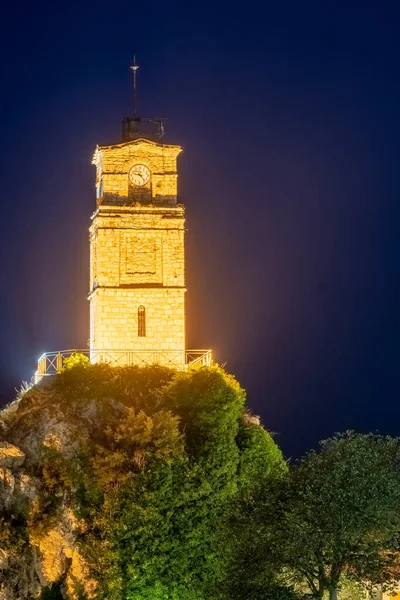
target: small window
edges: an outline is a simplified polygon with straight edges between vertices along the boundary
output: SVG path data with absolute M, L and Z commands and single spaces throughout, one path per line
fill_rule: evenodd
M 96 195 L 97 199 L 102 198 L 104 194 L 104 181 L 102 177 L 96 186 Z
M 138 311 L 138 337 L 145 337 L 146 335 L 146 316 L 145 307 L 143 306 L 139 306 Z

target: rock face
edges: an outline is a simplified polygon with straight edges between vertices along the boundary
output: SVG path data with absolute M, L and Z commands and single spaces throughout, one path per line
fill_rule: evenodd
M 11 469 L 17 469 L 22 466 L 25 460 L 25 454 L 18 448 L 12 444 L 5 442 L 0 442 L 0 468 L 5 467 Z
M 0 530 L 0 600 L 13 600 L 20 597 L 37 596 L 41 592 L 41 588 L 33 566 L 33 557 L 29 547 L 24 548 L 19 537 L 19 532 L 10 526 L 16 519 L 17 515 L 21 515 L 26 512 L 30 500 L 36 496 L 38 492 L 33 477 L 23 472 L 22 468 L 25 461 L 25 455 L 16 445 L 6 442 L 0 442 L 0 510 L 2 530 Z M 8 524 L 5 518 L 9 517 Z
M 71 367 L 67 364 L 51 384 L 21 391 L 16 401 L 0 412 L 0 521 L 0 600 L 62 600 L 75 600 L 101 598 L 208 598 L 213 581 L 219 583 L 226 558 L 221 551 L 219 523 L 224 510 L 231 506 L 234 492 L 247 485 L 250 494 L 257 487 L 248 480 L 265 478 L 265 471 L 281 474 L 287 466 L 271 437 L 243 412 L 246 397 L 236 380 L 217 366 L 183 372 L 156 365 L 149 367 L 132 366 L 119 368 L 106 363 L 89 365 L 82 362 Z M 252 462 L 255 448 L 268 463 Z
M 86 433 L 82 424 L 72 425 L 62 410 L 36 405 L 35 391 L 31 390 L 29 411 L 24 404 L 24 398 L 18 403 L 0 413 L 0 600 L 20 600 L 38 598 L 54 584 L 62 582 L 62 593 L 69 598 L 77 598 L 76 590 L 80 586 L 89 598 L 94 595 L 95 585 L 89 576 L 87 566 L 79 552 L 76 542 L 76 535 L 79 525 L 66 498 L 60 498 L 57 509 L 47 523 L 41 521 L 43 482 L 39 476 L 45 450 L 60 452 L 67 457 L 76 451 L 78 442 Z
M 80 526 L 71 510 L 65 509 L 59 515 L 57 524 L 49 530 L 32 535 L 30 541 L 37 551 L 36 571 L 41 586 L 45 587 L 58 582 L 64 577 L 66 590 L 70 598 L 75 596 L 74 588 L 76 583 L 81 583 L 89 597 L 95 592 L 95 585 L 89 576 L 88 569 L 83 558 L 80 554 L 75 541 L 74 531 Z

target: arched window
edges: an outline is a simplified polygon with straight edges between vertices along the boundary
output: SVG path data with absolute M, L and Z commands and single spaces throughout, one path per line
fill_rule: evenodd
M 138 309 L 138 336 L 141 337 L 145 337 L 146 335 L 146 314 L 145 307 L 141 305 Z

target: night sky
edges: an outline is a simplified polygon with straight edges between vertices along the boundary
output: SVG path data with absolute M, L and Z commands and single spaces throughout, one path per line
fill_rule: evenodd
M 96 144 L 119 142 L 121 118 L 132 113 L 131 61 L 135 52 L 139 65 L 139 114 L 169 116 L 166 141 L 184 146 L 179 161 L 179 194 L 187 213 L 187 347 L 214 349 L 216 359 L 234 373 L 247 390 L 250 405 L 276 437 L 287 456 L 295 456 L 316 445 L 318 440 L 346 428 L 400 435 L 399 368 L 399 218 L 400 62 L 399 19 L 395 2 L 181 2 L 9 2 L 0 20 L 1 86 L 0 376 L 2 404 L 10 401 L 21 380 L 29 380 L 41 352 L 86 345 L 89 336 L 88 301 L 88 228 L 95 205 L 93 154 Z

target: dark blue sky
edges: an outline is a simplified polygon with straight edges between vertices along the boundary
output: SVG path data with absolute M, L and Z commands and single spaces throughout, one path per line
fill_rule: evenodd
M 180 195 L 187 208 L 188 347 L 213 347 L 218 360 L 235 374 L 248 391 L 250 405 L 274 433 L 287 455 L 299 454 L 333 432 L 349 428 L 400 434 L 399 374 L 399 216 L 400 62 L 399 17 L 395 2 L 295 2 L 272 3 L 252 2 L 98 2 L 9 3 L 1 18 L 2 91 L 0 289 L 0 402 L 11 400 L 14 388 L 32 375 L 37 357 L 44 351 L 86 345 L 88 335 L 88 225 L 95 206 L 93 169 L 90 163 L 95 145 L 119 141 L 121 118 L 131 112 L 131 82 L 129 68 L 134 52 L 141 66 L 139 113 L 169 115 L 168 141 L 184 146 L 180 161 Z

